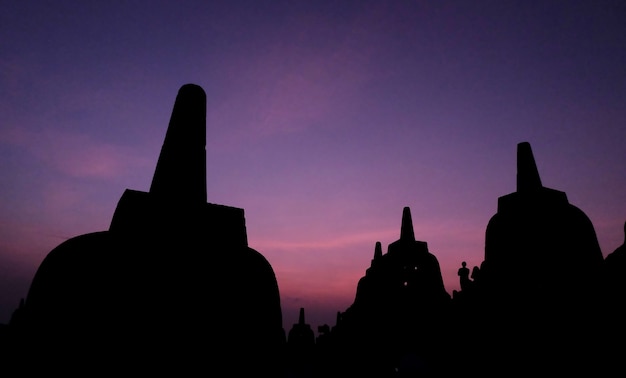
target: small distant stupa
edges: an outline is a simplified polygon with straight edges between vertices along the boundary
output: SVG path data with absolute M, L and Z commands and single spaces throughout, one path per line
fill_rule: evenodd
M 248 246 L 244 209 L 207 203 L 206 176 L 206 94 L 200 86 L 188 83 L 179 89 L 149 192 L 126 189 L 119 201 L 108 230 L 73 237 L 50 251 L 37 270 L 26 298 L 12 320 L 16 359 L 21 369 L 38 368 L 65 373 L 74 369 L 85 372 L 120 371 L 162 374 L 167 371 L 186 369 L 198 374 L 229 371 L 236 375 L 276 375 L 285 340 L 278 287 L 272 267 L 262 254 Z
M 287 342 L 290 348 L 312 348 L 315 343 L 315 336 L 310 324 L 306 323 L 305 316 L 305 312 L 304 308 L 299 308 L 299 314 L 298 323 L 294 324 L 293 325 L 288 334 Z

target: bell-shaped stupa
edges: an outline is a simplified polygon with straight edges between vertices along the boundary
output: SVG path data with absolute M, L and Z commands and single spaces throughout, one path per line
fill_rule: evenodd
M 245 376 L 249 374 L 277 376 L 285 340 L 278 287 L 272 267 L 262 254 L 248 246 L 244 210 L 240 208 L 207 203 L 206 174 L 206 96 L 202 87 L 188 83 L 179 89 L 149 192 L 126 189 L 119 201 L 108 230 L 81 235 L 65 241 L 48 253 L 37 270 L 26 298 L 11 325 L 14 329 L 15 359 L 21 370 L 42 368 L 49 372 L 65 373 L 75 371 L 101 373 L 123 371 L 142 374 L 190 371 L 197 375 L 224 372 Z
M 498 198 L 497 212 L 489 221 L 486 229 L 485 252 L 481 273 L 484 286 L 492 292 L 513 297 L 519 300 L 519 295 L 532 297 L 543 295 L 553 297 L 576 291 L 579 285 L 587 285 L 602 263 L 603 258 L 592 222 L 583 211 L 569 202 L 565 193 L 542 185 L 530 144 L 526 141 L 517 145 L 517 191 Z

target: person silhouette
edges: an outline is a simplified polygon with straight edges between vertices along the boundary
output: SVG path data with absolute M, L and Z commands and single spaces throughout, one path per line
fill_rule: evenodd
M 460 278 L 461 291 L 466 291 L 470 288 L 471 282 L 470 278 L 469 277 L 470 273 L 470 269 L 466 267 L 468 266 L 467 265 L 465 261 L 462 262 L 462 266 L 458 271 L 458 275 Z

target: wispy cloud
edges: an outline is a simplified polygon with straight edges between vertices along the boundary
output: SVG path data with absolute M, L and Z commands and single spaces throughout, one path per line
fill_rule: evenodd
M 52 130 L 35 131 L 19 128 L 12 128 L 0 130 L 0 142 L 7 143 L 22 148 L 42 162 L 49 168 L 55 171 L 74 178 L 86 178 L 109 179 L 125 175 L 132 171 L 137 171 L 153 163 L 148 159 L 143 157 L 129 147 L 104 143 L 95 140 L 90 135 L 78 132 L 74 133 L 66 131 Z
M 363 88 L 372 80 L 376 80 L 378 74 L 384 74 L 390 67 L 380 64 L 380 49 L 386 47 L 372 42 L 375 38 L 368 27 L 373 20 L 370 14 L 358 15 L 346 20 L 347 24 L 339 28 L 335 25 L 327 24 L 334 30 L 323 43 L 319 43 L 319 26 L 329 22 L 314 15 L 302 14 L 291 21 L 286 30 L 301 30 L 296 33 L 267 41 L 258 49 L 241 51 L 239 58 L 229 62 L 230 66 L 222 69 L 231 87 L 210 104 L 206 122 L 212 125 L 227 125 L 231 136 L 221 136 L 229 141 L 242 141 L 250 138 L 265 137 L 277 134 L 303 131 L 311 127 L 338 127 L 336 120 L 341 115 L 350 114 L 358 105 L 362 98 Z M 218 148 L 226 142 L 221 140 L 214 145 Z M 233 107 L 239 108 L 239 112 L 232 112 Z M 237 103 L 233 104 L 231 98 L 237 98 Z M 328 119 L 336 119 L 330 125 Z
M 380 230 L 363 232 L 346 234 L 317 238 L 314 240 L 308 239 L 287 240 L 283 239 L 279 240 L 261 239 L 255 241 L 255 246 L 263 250 L 287 251 L 302 250 L 308 251 L 313 250 L 317 251 L 341 249 L 364 243 L 368 243 L 372 244 L 372 252 L 375 241 L 389 239 L 396 235 L 398 230 L 386 229 Z

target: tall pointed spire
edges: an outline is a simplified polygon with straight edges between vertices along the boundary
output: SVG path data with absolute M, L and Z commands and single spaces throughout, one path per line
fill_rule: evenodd
M 517 192 L 523 192 L 537 189 L 542 187 L 542 185 L 531 147 L 528 142 L 520 142 L 517 147 Z
M 200 86 L 192 84 L 187 84 L 182 86 L 178 92 L 163 145 L 160 154 L 149 192 L 157 196 L 165 197 L 171 200 L 207 203 L 206 184 L 206 94 Z
M 298 324 L 304 325 L 305 323 L 305 319 L 304 308 L 301 307 L 299 311 L 299 319 Z
M 375 245 L 374 261 L 375 260 L 379 258 L 382 256 L 382 246 L 381 242 L 377 241 Z
M 415 241 L 415 238 L 410 209 L 409 207 L 404 207 L 403 211 L 401 227 L 400 240 L 406 240 Z

